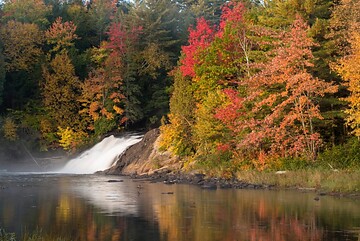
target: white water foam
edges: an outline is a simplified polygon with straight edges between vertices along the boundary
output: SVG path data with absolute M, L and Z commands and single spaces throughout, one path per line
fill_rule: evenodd
M 112 166 L 116 160 L 128 147 L 142 140 L 142 136 L 138 135 L 132 135 L 116 138 L 112 135 L 111 135 L 100 142 L 90 149 L 81 154 L 80 156 L 69 161 L 58 173 L 84 174 L 91 174 L 96 172 L 105 170 Z

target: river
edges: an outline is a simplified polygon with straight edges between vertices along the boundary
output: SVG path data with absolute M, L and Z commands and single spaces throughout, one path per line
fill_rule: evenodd
M 98 241 L 136 240 L 143 241 L 201 241 L 270 240 L 274 241 L 281 240 L 327 240 L 360 240 L 360 201 L 347 198 L 339 198 L 328 196 L 321 196 L 319 200 L 314 200 L 315 194 L 311 192 L 260 190 L 237 190 L 233 189 L 203 190 L 196 186 L 188 185 L 153 183 L 116 176 L 86 175 L 0 173 L 0 227 L 8 232 L 16 233 L 17 237 L 40 230 L 44 240 L 55 240 L 60 236 L 61 240 Z

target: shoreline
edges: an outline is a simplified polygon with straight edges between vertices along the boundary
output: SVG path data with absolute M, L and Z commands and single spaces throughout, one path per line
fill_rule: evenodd
M 152 183 L 163 183 L 167 185 L 174 185 L 178 184 L 193 185 L 197 186 L 201 189 L 208 190 L 227 189 L 264 190 L 292 190 L 300 192 L 313 192 L 315 201 L 319 200 L 321 196 L 330 196 L 340 198 L 348 198 L 360 200 L 360 192 L 352 192 L 330 191 L 319 188 L 300 186 L 281 186 L 273 184 L 257 183 L 253 183 L 235 178 L 227 179 L 219 177 L 209 177 L 201 173 L 184 173 L 179 171 L 173 172 L 169 170 L 159 172 L 155 172 L 151 174 L 107 174 L 101 173 L 107 176 L 123 176 L 131 178 L 133 180 L 144 181 Z
M 167 151 L 163 151 L 159 150 L 159 139 L 160 133 L 159 129 L 153 129 L 145 134 L 142 140 L 134 145 L 129 147 L 118 159 L 112 167 L 100 173 L 107 175 L 119 175 L 128 176 L 134 179 L 143 179 L 152 182 L 162 182 L 166 184 L 185 184 L 196 185 L 204 189 L 232 188 L 237 189 L 289 189 L 303 191 L 312 191 L 320 195 L 330 195 L 339 197 L 348 196 L 360 199 L 360 169 L 346 170 L 320 167 L 316 167 L 305 169 L 275 170 L 262 171 L 250 170 L 225 171 L 220 167 L 211 168 L 207 167 L 185 165 L 184 160 L 177 156 Z

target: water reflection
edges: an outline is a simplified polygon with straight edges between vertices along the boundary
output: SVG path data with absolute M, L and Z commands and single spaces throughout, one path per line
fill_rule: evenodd
M 84 176 L 28 175 L 26 176 L 0 176 L 0 213 L 0 226 L 11 232 L 20 234 L 26 230 L 34 230 L 40 227 L 48 237 L 62 237 L 71 240 L 149 240 L 210 241 L 221 240 L 225 241 L 242 240 L 360 240 L 360 201 L 322 196 L 319 201 L 314 201 L 314 193 L 281 192 L 249 190 L 220 190 L 212 191 L 202 190 L 195 186 L 154 184 L 124 179 L 124 182 L 108 182 L 109 177 L 97 176 Z M 115 177 L 119 180 L 124 178 Z
M 120 178 L 108 180 L 104 180 L 102 177 L 100 180 L 95 180 L 90 182 L 87 180 L 84 182 L 77 182 L 77 185 L 69 186 L 69 181 L 65 181 L 62 185 L 63 189 L 69 188 L 71 192 L 74 196 L 78 196 L 87 201 L 87 202 L 100 209 L 102 213 L 110 215 L 121 216 L 138 216 L 138 206 L 137 202 L 138 196 L 138 192 L 136 192 L 136 187 L 134 182 L 127 182 L 123 186 L 121 182 L 124 181 Z
M 339 200 L 329 197 L 324 197 L 318 202 L 314 201 L 314 194 L 303 194 L 288 192 L 258 191 L 252 190 L 243 191 L 231 190 L 204 191 L 191 186 L 173 186 L 170 190 L 177 194 L 173 196 L 161 196 L 151 195 L 157 190 L 157 186 L 150 186 L 147 199 L 152 201 L 151 205 L 156 213 L 161 233 L 166 237 L 164 240 L 263 240 L 342 240 L 346 237 L 350 240 L 358 240 L 360 231 L 360 206 L 358 202 L 349 200 Z

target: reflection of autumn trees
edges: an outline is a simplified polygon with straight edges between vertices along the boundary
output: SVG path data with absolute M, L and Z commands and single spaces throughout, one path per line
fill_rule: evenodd
M 330 234 L 326 232 L 324 226 L 335 228 L 341 227 L 341 221 L 334 224 L 333 219 L 342 220 L 344 225 L 353 225 L 353 220 L 346 220 L 352 209 L 351 205 L 341 212 L 333 200 L 317 202 L 313 200 L 313 195 L 307 195 L 276 192 L 221 190 L 211 192 L 199 190 L 195 187 L 186 188 L 176 185 L 174 195 L 154 195 L 159 192 L 157 186 L 149 191 L 151 197 L 146 197 L 146 200 L 152 199 L 152 205 L 158 221 L 162 240 L 193 240 L 197 241 L 216 240 L 228 241 L 239 240 L 272 240 L 276 241 L 291 240 L 328 240 Z
M 358 203 L 343 199 L 337 200 L 330 197 L 320 197 L 320 201 L 314 201 L 314 193 L 305 194 L 275 191 L 247 190 L 218 190 L 214 191 L 202 190 L 195 186 L 183 185 L 165 186 L 161 184 L 152 184 L 142 183 L 143 188 L 138 192 L 136 185 L 125 184 L 127 188 L 123 195 L 131 195 L 136 193 L 133 200 L 138 206 L 139 211 L 134 214 L 121 214 L 110 217 L 103 213 L 104 209 L 100 209 L 91 203 L 91 198 L 82 196 L 77 192 L 66 192 L 55 189 L 44 187 L 45 192 L 34 192 L 33 188 L 18 186 L 13 186 L 4 190 L 0 190 L 0 227 L 4 224 L 6 231 L 20 233 L 40 229 L 46 240 L 53 240 L 57 237 L 61 237 L 65 240 L 94 241 L 138 240 L 212 241 L 219 240 L 223 241 L 244 240 L 254 241 L 313 240 L 343 240 L 344 236 L 336 236 L 343 234 L 332 231 L 353 229 L 360 217 L 360 212 Z M 115 190 L 119 184 L 114 184 L 108 192 Z M 87 189 L 92 192 L 97 189 Z M 64 181 L 65 186 L 70 184 Z
M 107 217 L 100 214 L 99 210 L 94 210 L 94 207 L 84 204 L 84 201 L 71 195 L 66 195 L 56 196 L 44 194 L 36 198 L 30 194 L 26 196 L 18 201 L 10 200 L 2 197 L 0 201 L 0 219 L 4 221 L 3 225 L 11 227 L 13 225 L 15 229 L 19 229 L 18 232 L 27 232 L 41 228 L 45 240 L 56 240 L 57 237 L 61 237 L 65 240 L 94 241 L 111 241 L 120 240 L 126 226 L 125 222 L 126 220 L 119 217 Z M 22 222 L 26 223 L 28 226 L 22 228 Z M 32 203 L 33 203 L 39 206 L 30 207 Z M 19 216 L 22 220 L 19 221 Z

